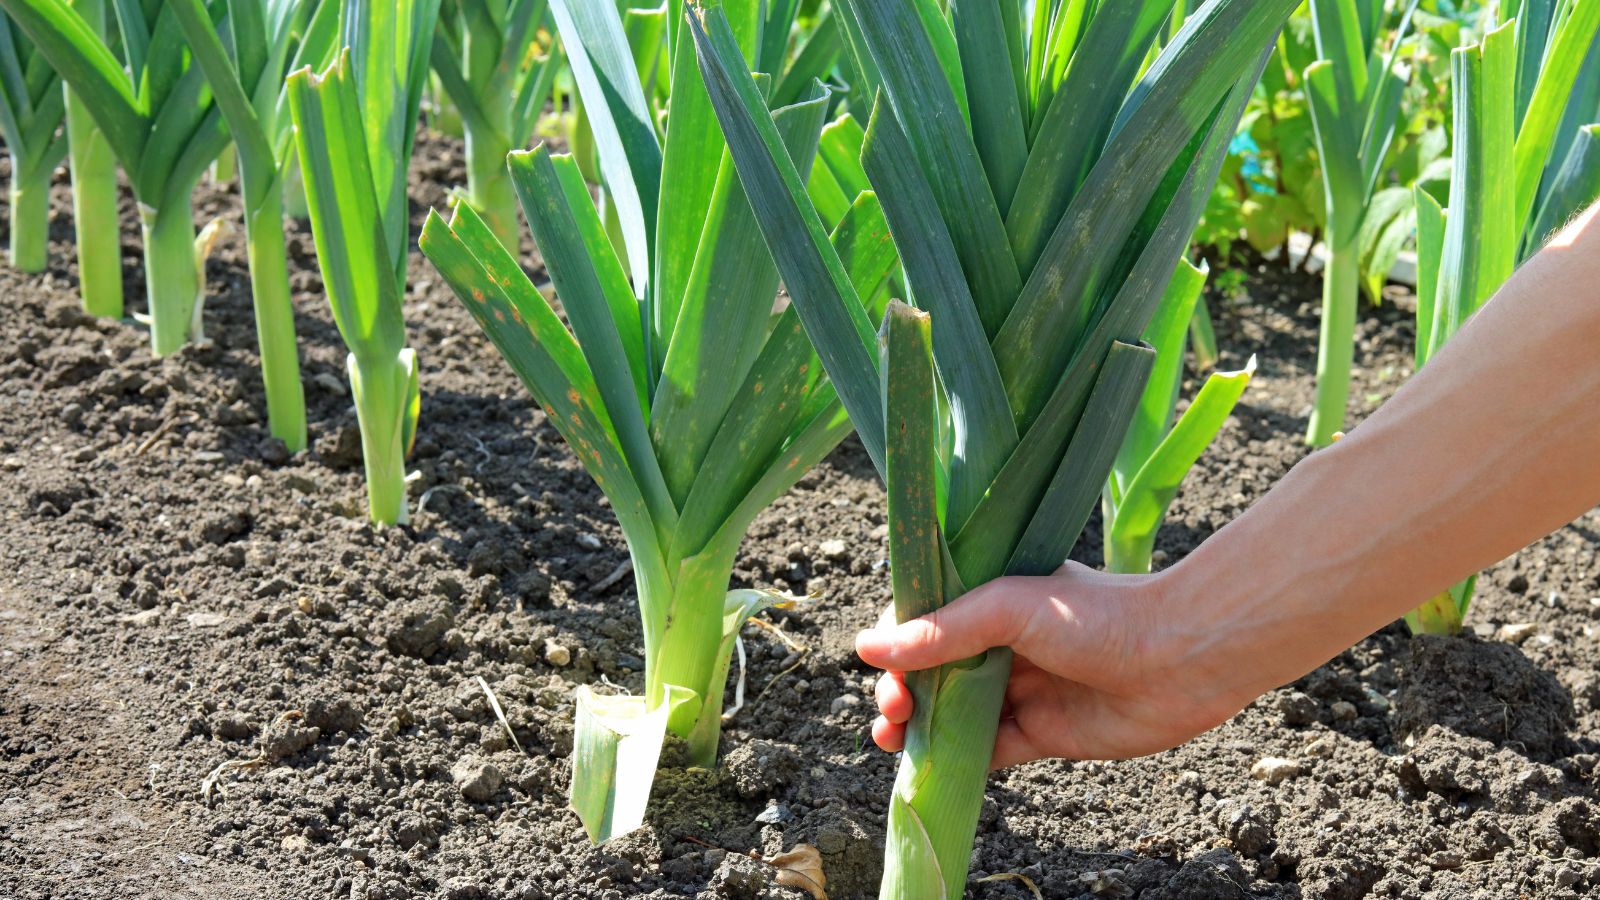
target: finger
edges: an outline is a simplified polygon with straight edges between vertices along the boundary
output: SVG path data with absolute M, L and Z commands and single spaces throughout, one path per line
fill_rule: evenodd
M 905 728 L 904 724 L 895 724 L 880 716 L 875 719 L 872 726 L 872 736 L 875 743 L 883 750 L 891 753 L 900 751 L 904 747 Z
M 865 662 L 878 668 L 906 671 L 926 669 L 979 654 L 992 647 L 1011 645 L 1021 636 L 1041 598 L 1039 589 L 1045 587 L 1047 580 L 1038 578 L 1003 578 L 981 586 L 927 616 L 898 625 L 870 629 L 857 634 L 856 651 Z
M 914 706 L 913 696 L 899 673 L 889 672 L 880 677 L 875 686 L 875 700 L 880 712 L 891 724 L 902 725 L 910 719 Z
M 1010 718 L 1001 720 L 997 734 L 995 747 L 989 770 L 994 771 L 1043 758 L 1045 756 L 1027 736 L 1015 720 Z

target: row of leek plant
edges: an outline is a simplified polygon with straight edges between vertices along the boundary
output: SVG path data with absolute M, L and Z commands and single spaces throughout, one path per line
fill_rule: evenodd
M 1395 63 L 1418 0 L 1408 0 L 1399 26 L 1385 45 L 1386 0 L 1309 0 L 1318 59 L 1304 71 L 1304 81 L 1322 173 L 1328 257 L 1323 275 L 1323 294 L 1315 394 L 1306 439 L 1312 446 L 1327 446 L 1344 425 L 1353 361 L 1355 323 L 1361 286 L 1362 237 L 1396 129 L 1407 77 Z
M 290 299 L 281 215 L 280 170 L 289 130 L 281 112 L 283 75 L 290 64 L 322 61 L 332 37 L 338 6 L 306 0 L 231 0 L 207 5 L 198 0 L 126 0 L 114 4 L 115 28 L 104 27 L 105 8 L 85 0 L 0 0 L 2 6 L 71 90 L 73 113 L 87 113 L 103 136 L 103 148 L 81 122 L 68 121 L 73 141 L 83 132 L 82 155 L 91 170 L 76 185 L 81 254 L 93 254 L 95 274 L 84 268 L 85 302 L 98 307 L 98 283 L 118 283 L 114 174 L 98 163 L 106 146 L 127 174 L 138 206 L 145 247 L 145 278 L 153 352 L 168 355 L 199 335 L 204 259 L 196 236 L 190 195 L 202 175 L 232 138 L 239 146 L 252 288 L 271 432 L 293 451 L 306 445 L 305 413 Z M 85 229 L 104 229 L 93 247 L 86 243 Z
M 506 155 L 527 145 L 562 63 L 558 46 L 541 46 L 537 35 L 547 20 L 548 0 L 453 0 L 441 11 L 430 62 L 443 90 L 460 116 L 465 144 L 467 175 L 464 197 L 514 255 L 518 249 L 517 201 L 506 165 Z
M 1243 123 L 1196 239 L 1225 259 L 1240 238 L 1259 253 L 1274 253 L 1285 268 L 1306 267 L 1317 255 L 1292 253 L 1289 237 L 1299 232 L 1314 246 L 1325 239 L 1327 197 L 1320 168 L 1317 138 L 1305 89 L 1305 72 L 1324 55 L 1318 51 L 1316 23 L 1308 3 L 1289 20 Z M 1416 225 L 1410 202 L 1412 185 L 1423 180 L 1444 182 L 1448 178 L 1447 141 L 1448 54 L 1475 16 L 1461 11 L 1445 17 L 1437 14 L 1437 0 L 1425 0 L 1413 10 L 1403 3 L 1385 13 L 1384 26 L 1373 36 L 1392 49 L 1390 68 L 1407 76 L 1398 119 L 1380 180 L 1361 216 L 1358 269 L 1362 288 L 1374 303 L 1380 302 L 1382 288 Z
M 604 840 L 640 825 L 663 740 L 668 733 L 686 741 L 690 764 L 709 765 L 715 760 L 731 648 L 744 619 L 778 597 L 754 591 L 728 591 L 735 554 L 752 519 L 849 434 L 850 424 L 792 307 L 774 308 L 780 280 L 723 141 L 688 33 L 676 16 L 666 35 L 672 94 L 664 134 L 658 130 L 622 17 L 612 3 L 550 0 L 554 18 L 594 136 L 599 166 L 623 242 L 615 245 L 574 158 L 540 147 L 510 155 L 509 173 L 571 327 L 569 331 L 478 213 L 459 203 L 450 221 L 431 214 L 420 244 L 608 496 L 629 546 L 644 632 L 646 688 L 643 696 L 601 696 L 578 689 L 571 801 L 593 840 Z M 826 241 L 859 294 L 879 297 L 896 259 L 875 195 L 864 190 L 833 220 Z M 781 104 L 765 79 L 759 101 L 788 157 L 806 171 L 816 158 L 828 97 L 817 84 Z M 753 65 L 764 34 L 789 22 L 764 18 L 761 0 L 728 0 L 729 38 L 739 66 Z
M 406 184 L 439 9 L 439 0 L 348 0 L 340 6 L 338 56 L 320 75 L 304 66 L 287 77 L 287 97 L 319 266 L 336 325 L 347 347 L 347 371 L 358 416 L 371 521 L 383 525 L 408 522 L 405 461 L 413 442 L 421 405 L 416 351 L 407 348 L 402 303 L 406 288 L 410 236 Z
M 284 171 L 292 146 L 284 75 L 292 68 L 324 61 L 331 51 L 339 23 L 338 4 L 296 0 L 228 0 L 213 4 L 215 16 L 202 0 L 169 0 L 168 6 L 183 31 L 196 63 L 208 82 L 232 139 L 243 208 L 252 294 L 270 428 L 291 452 L 306 447 L 306 421 L 291 301 L 283 220 Z
M 690 19 L 712 101 L 763 232 L 796 308 L 872 460 L 887 478 L 897 615 L 901 618 L 935 608 L 965 588 L 1004 574 L 1045 574 L 1061 564 L 1092 510 L 1141 396 L 1155 354 L 1138 340 L 1158 308 L 1203 207 L 1246 100 L 1294 0 L 1210 0 L 1193 13 L 1147 71 L 1144 62 L 1174 7 L 1166 2 L 1035 4 L 1035 19 L 1023 22 L 1020 5 L 953 0 L 947 11 L 932 0 L 842 0 L 836 5 L 856 66 L 877 98 L 862 146 L 863 165 L 887 217 L 913 301 L 932 321 L 897 307 L 889 326 L 888 392 L 870 317 L 743 62 L 724 10 L 698 3 Z M 1010 662 L 1008 651 L 996 650 L 908 679 L 917 702 L 890 807 L 882 897 L 961 897 Z M 895 379 L 903 336 L 924 374 Z M 921 387 L 930 354 L 938 388 Z
M 1417 189 L 1419 267 L 1416 363 L 1419 368 L 1504 284 L 1518 264 L 1530 256 L 1570 217 L 1600 196 L 1600 9 L 1600 0 L 1573 0 L 1555 5 L 1524 0 L 1507 20 L 1476 44 L 1452 52 L 1454 92 L 1454 157 L 1447 207 L 1425 190 Z M 1475 575 L 1431 598 L 1405 617 L 1414 633 L 1454 633 L 1460 630 L 1474 592 Z
M 92 311 L 121 314 L 120 252 L 116 219 L 115 163 L 128 171 L 144 228 L 152 344 L 158 356 L 173 352 L 198 333 L 204 279 L 188 194 L 222 151 L 236 151 L 270 429 L 293 452 L 306 446 L 307 436 L 282 225 L 285 195 L 305 205 L 337 325 L 350 351 L 349 370 L 361 425 L 371 518 L 380 524 L 406 521 L 404 462 L 420 405 L 414 352 L 406 349 L 400 301 L 404 293 L 407 239 L 405 187 L 421 82 L 432 64 L 466 118 L 470 165 L 466 195 L 514 251 L 516 231 L 503 162 L 507 150 L 525 143 L 560 60 L 555 50 L 538 55 L 536 34 L 548 16 L 544 0 L 500 4 L 479 0 L 456 0 L 442 21 L 438 2 L 381 11 L 366 3 L 322 3 L 317 0 L 129 0 L 112 4 L 113 16 L 95 0 L 6 0 L 1 6 L 18 20 L 1 22 L 8 65 L 0 66 L 0 122 L 16 162 L 12 214 L 27 219 L 11 229 L 18 262 L 42 266 L 48 177 L 68 145 L 57 133 L 64 106 L 73 140 L 84 297 Z M 767 31 L 763 46 L 784 50 L 796 3 L 766 9 L 767 19 L 791 18 Z M 354 52 L 353 65 L 333 58 L 340 45 Z M 57 70 L 72 89 L 63 105 Z M 642 30 L 660 45 L 663 28 Z M 323 79 L 309 72 L 330 64 Z
M 0 12 L 0 136 L 4 136 L 11 156 L 12 176 L 9 193 L 10 225 L 9 261 L 12 266 L 27 272 L 43 271 L 48 261 L 48 195 L 52 171 L 65 155 L 70 155 L 80 291 L 85 308 L 91 315 L 117 317 L 122 315 L 121 251 L 117 215 L 116 161 L 81 101 L 62 82 L 47 58 L 7 16 Z M 107 20 L 101 0 L 78 0 L 75 4 L 90 28 L 103 33 Z
M 46 60 L 4 17 L 0 17 L 0 133 L 4 136 L 11 161 L 11 178 L 8 197 L 10 217 L 9 263 L 23 272 L 43 272 L 47 262 L 49 190 L 53 171 L 66 155 L 67 142 L 59 130 L 66 109 L 59 78 Z
M 192 65 L 173 12 L 162 0 L 130 0 L 113 4 L 117 25 L 116 47 L 65 0 L 0 0 L 0 5 L 71 88 L 98 125 L 128 177 L 138 207 L 145 248 L 145 276 L 153 350 L 160 357 L 182 348 L 196 327 L 195 311 L 203 288 L 190 195 L 202 174 L 228 141 L 227 132 L 215 110 L 201 72 Z

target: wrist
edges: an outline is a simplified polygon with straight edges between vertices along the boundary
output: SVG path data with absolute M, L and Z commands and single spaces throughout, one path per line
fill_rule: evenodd
M 1143 619 L 1146 623 L 1146 654 L 1153 664 L 1153 674 L 1166 691 L 1175 687 L 1186 695 L 1199 717 L 1218 724 L 1250 704 L 1263 693 L 1296 676 L 1292 674 L 1279 680 L 1278 647 L 1245 605 L 1254 597 L 1237 580 L 1217 579 L 1204 555 L 1196 553 L 1154 576 L 1142 593 Z

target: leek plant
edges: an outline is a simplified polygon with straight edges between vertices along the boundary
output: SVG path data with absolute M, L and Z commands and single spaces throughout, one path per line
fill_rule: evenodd
M 1157 351 L 1152 372 L 1114 462 L 1102 496 L 1105 568 L 1115 573 L 1149 573 L 1157 531 L 1184 478 L 1220 430 L 1255 372 L 1254 356 L 1241 371 L 1211 373 L 1182 415 L 1173 420 L 1181 387 L 1185 345 L 1208 273 L 1183 259 L 1167 289 L 1167 294 L 1144 333 L 1144 340 Z
M 1060 566 L 1085 524 L 1140 400 L 1155 354 L 1139 337 L 1160 305 L 1275 36 L 1298 0 L 1210 0 L 1194 11 L 1151 66 L 1143 65 L 1174 5 L 1164 2 L 1038 4 L 1025 24 L 1019 4 L 953 0 L 947 11 L 932 0 L 841 0 L 835 5 L 855 59 L 877 96 L 860 154 L 897 246 L 911 298 L 928 321 L 898 308 L 889 323 L 889 373 L 878 356 L 870 314 L 833 248 L 756 84 L 747 73 L 724 10 L 698 3 L 689 18 L 714 107 L 784 283 L 871 458 L 887 482 L 897 615 L 904 620 L 1003 574 L 1044 574 Z M 1010 664 L 1009 650 L 996 650 L 907 678 L 917 702 L 890 807 L 882 898 L 961 897 Z M 897 377 L 896 348 L 909 331 L 910 356 L 931 355 L 938 380 L 934 392 Z M 916 425 L 935 397 L 940 406 L 936 425 Z
M 338 4 L 307 0 L 226 0 L 212 4 L 215 16 L 203 0 L 167 0 L 199 68 L 204 72 L 232 137 L 243 208 L 253 303 L 270 430 L 293 453 L 307 447 L 306 417 L 293 318 L 283 220 L 284 168 L 293 148 L 286 107 L 285 80 L 288 70 L 325 63 L 337 34 Z
M 1515 16 L 1487 33 L 1480 43 L 1452 51 L 1454 155 L 1447 208 L 1425 190 L 1417 189 L 1419 261 L 1416 362 L 1419 369 L 1504 284 L 1518 264 L 1537 250 L 1551 232 L 1542 223 L 1561 223 L 1600 196 L 1600 131 L 1593 121 L 1600 118 L 1595 86 L 1576 83 L 1600 31 L 1600 0 L 1575 0 L 1557 5 L 1526 0 L 1515 7 Z M 1475 588 L 1475 575 L 1432 597 L 1405 617 L 1413 633 L 1454 633 L 1460 631 Z M 1559 134 L 1564 118 L 1573 131 Z
M 761 20 L 759 45 L 755 50 L 755 70 L 770 75 L 773 83 L 768 95 L 774 107 L 792 104 L 815 79 L 824 78 L 835 68 L 843 40 L 830 7 L 807 14 L 802 0 L 769 0 L 757 14 Z M 674 77 L 666 49 L 675 46 L 679 24 L 674 1 L 662 4 L 656 0 L 617 0 L 633 63 L 653 116 L 664 116 Z M 620 248 L 624 246 L 618 210 L 607 191 L 582 90 L 571 96 L 568 136 L 570 150 L 586 179 L 600 191 L 601 209 L 608 231 Z M 856 191 L 842 190 L 836 194 L 838 213 L 854 199 Z
M 123 0 L 114 4 L 120 54 L 114 53 L 105 37 L 65 0 L 0 0 L 0 5 L 24 31 L 93 117 L 130 181 L 138 205 L 145 252 L 145 276 L 153 353 L 159 357 L 175 352 L 197 333 L 203 281 L 191 203 L 192 190 L 229 137 L 199 68 L 193 65 L 172 7 L 163 0 Z
M 359 421 L 371 521 L 380 525 L 407 523 L 405 460 L 415 435 L 420 399 L 416 354 L 406 344 L 402 306 L 410 241 L 407 180 L 440 0 L 348 0 L 341 4 L 338 31 L 344 47 L 322 75 L 301 67 L 288 77 L 287 96 L 317 255 L 336 325 L 348 349 L 347 370 Z
M 10 219 L 9 264 L 24 272 L 43 272 L 48 261 L 49 193 L 53 171 L 67 153 L 67 142 L 59 130 L 65 110 L 60 80 L 46 58 L 6 17 L 0 14 L 0 136 L 4 137 L 11 162 L 11 178 L 8 195 Z
M 79 291 L 86 313 L 109 318 L 122 318 L 124 303 L 121 263 L 121 241 L 116 156 L 89 111 L 69 86 L 65 86 L 65 125 L 72 185 L 73 215 L 79 274 Z M 73 7 L 95 33 L 103 37 L 108 34 L 108 16 L 103 0 L 73 0 Z
M 430 59 L 440 85 L 460 115 L 464 131 L 467 168 L 466 198 L 513 254 L 517 252 L 519 228 L 516 218 L 516 198 L 505 163 L 508 152 L 526 146 L 562 61 L 555 47 L 541 48 L 536 38 L 546 18 L 548 0 L 455 0 L 441 16 Z
M 1324 184 L 1325 238 L 1329 256 L 1323 275 L 1323 294 L 1315 395 L 1305 441 L 1315 447 L 1327 446 L 1344 426 L 1354 354 L 1354 334 L 1361 280 L 1363 227 L 1393 139 L 1407 77 L 1396 68 L 1395 59 L 1418 0 L 1410 0 L 1386 53 L 1382 40 L 1386 0 L 1309 0 L 1318 59 L 1303 74 Z
M 450 222 L 431 214 L 420 245 L 531 392 L 612 503 L 632 557 L 645 645 L 645 691 L 640 696 L 602 696 L 578 689 L 571 800 L 592 839 L 602 841 L 640 825 L 663 740 L 668 733 L 686 741 L 690 765 L 714 764 L 731 649 L 745 619 L 777 598 L 764 592 L 727 590 L 737 549 L 753 518 L 846 437 L 851 427 L 792 306 L 774 307 L 780 280 L 718 128 L 688 33 L 674 27 L 669 46 L 673 85 L 664 136 L 657 132 L 621 16 L 610 2 L 552 0 L 551 8 L 593 130 L 599 161 L 624 242 L 617 248 L 574 158 L 544 146 L 510 155 L 509 173 L 571 327 L 566 327 L 471 204 L 458 202 Z M 860 294 L 876 297 L 896 262 L 887 224 L 872 192 L 860 192 L 823 238 Z M 826 113 L 827 93 L 815 85 L 769 115 L 787 157 L 810 169 Z M 762 29 L 762 0 L 726 0 L 739 66 L 751 65 Z M 763 116 L 777 102 L 762 95 Z

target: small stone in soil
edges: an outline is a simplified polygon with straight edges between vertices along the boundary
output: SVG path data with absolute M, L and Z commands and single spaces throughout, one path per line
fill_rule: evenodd
M 1330 711 L 1335 719 L 1341 721 L 1351 721 L 1357 718 L 1358 711 L 1355 705 L 1347 701 L 1337 701 L 1330 705 Z
M 331 395 L 337 397 L 342 397 L 347 394 L 347 390 L 341 381 L 327 372 L 317 372 L 311 376 L 311 381 Z
M 830 712 L 836 715 L 860 704 L 860 698 L 853 694 L 844 694 L 834 698 L 830 706 Z
M 1079 876 L 1080 884 L 1094 895 L 1117 898 L 1131 896 L 1132 891 L 1127 882 L 1123 870 L 1113 868 L 1084 873 Z
M 290 589 L 290 583 L 282 577 L 273 577 L 256 588 L 254 595 L 256 599 L 267 599 L 277 596 Z
M 1277 785 L 1291 778 L 1300 774 L 1300 767 L 1298 762 L 1290 759 L 1278 757 L 1264 757 L 1252 766 L 1250 772 L 1252 777 L 1272 785 Z
M 820 552 L 825 558 L 832 559 L 838 559 L 844 557 L 847 552 L 847 546 L 843 540 L 833 539 L 822 541 L 819 547 Z
M 256 449 L 257 456 L 264 462 L 274 466 L 281 465 L 289 460 L 290 455 L 285 444 L 281 439 L 274 437 L 268 437 L 259 442 Z
M 1519 645 L 1525 641 L 1536 632 L 1538 626 L 1534 623 L 1525 622 L 1523 623 L 1508 623 L 1501 626 L 1495 633 L 1495 639 L 1509 643 Z
M 787 807 L 779 802 L 769 806 L 756 816 L 754 821 L 761 824 L 779 824 L 789 821 L 793 818 Z
M 543 655 L 546 662 L 559 668 L 570 664 L 572 654 L 568 648 L 554 641 L 546 640 L 543 650 Z

